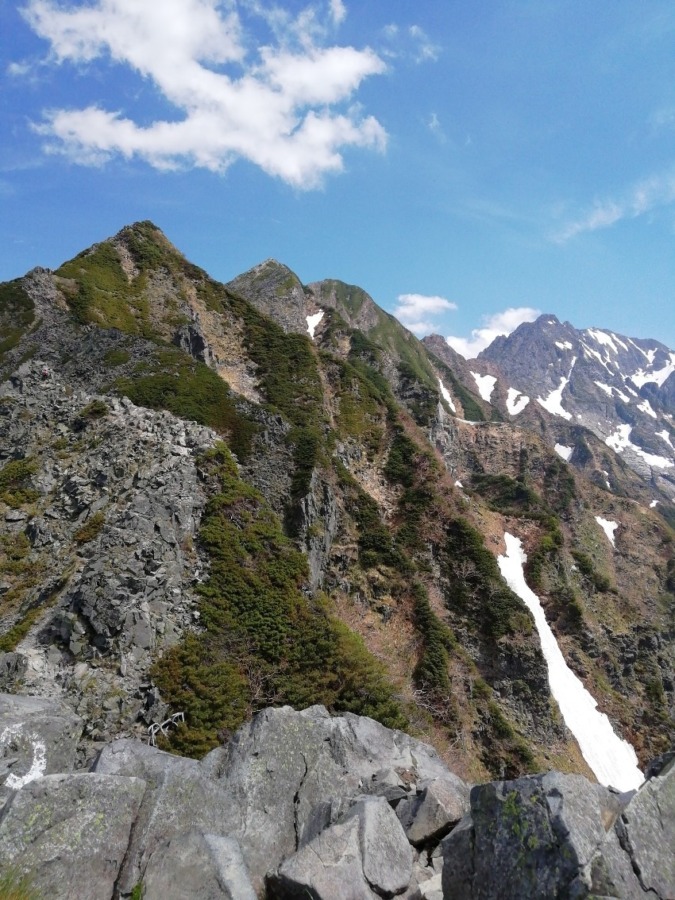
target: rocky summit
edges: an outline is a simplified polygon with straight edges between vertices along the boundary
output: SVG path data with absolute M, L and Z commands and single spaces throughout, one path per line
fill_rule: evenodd
M 420 342 L 360 288 L 333 279 L 306 285 L 282 263 L 270 259 L 223 285 L 185 258 L 152 223 L 139 221 L 52 270 L 38 268 L 0 287 L 0 707 L 0 888 L 27 897 L 523 897 L 673 897 L 673 777 L 668 755 L 675 743 L 675 425 L 675 353 L 656 341 L 637 340 L 598 328 L 580 331 L 548 314 L 497 340 L 475 360 L 462 359 L 437 335 Z

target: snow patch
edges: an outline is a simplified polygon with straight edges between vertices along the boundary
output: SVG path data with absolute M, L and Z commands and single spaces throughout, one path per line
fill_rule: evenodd
M 439 385 L 442 397 L 448 404 L 453 413 L 457 411 L 451 396 L 449 392 L 439 377 Z
M 619 453 L 625 449 L 629 449 L 644 459 L 647 464 L 656 468 L 669 468 L 674 467 L 675 463 L 669 459 L 655 454 L 650 454 L 631 442 L 630 437 L 632 426 L 625 424 L 621 424 L 614 433 L 605 439 L 605 443 L 612 449 Z
M 514 388 L 509 388 L 507 394 L 506 402 L 507 410 L 510 415 L 516 415 L 523 411 L 531 399 Z
M 603 518 L 599 516 L 595 516 L 595 519 L 605 533 L 612 546 L 615 547 L 615 542 L 614 533 L 619 524 L 617 523 Z
M 605 439 L 605 443 L 616 452 L 619 453 L 627 448 L 632 446 L 630 439 L 630 434 L 632 429 L 630 425 L 624 424 L 618 426 L 616 431 Z
M 603 392 L 607 394 L 607 396 L 611 397 L 614 389 L 610 386 L 598 381 L 594 381 L 594 384 L 600 388 Z
M 671 441 L 669 432 L 665 428 L 660 432 L 655 432 L 656 436 L 661 437 L 671 448 L 675 449 Z
M 647 414 L 656 419 L 658 418 L 656 413 L 651 406 L 648 400 L 646 399 L 640 404 L 638 404 L 637 409 Z
M 608 372 L 610 375 L 614 375 L 611 371 L 607 362 L 599 352 L 589 347 L 584 341 L 581 342 L 584 354 L 591 357 L 596 359 Z
M 596 701 L 573 672 L 569 669 L 546 618 L 539 599 L 526 584 L 523 569 L 526 558 L 520 540 L 505 532 L 506 554 L 498 557 L 499 570 L 509 586 L 523 601 L 534 616 L 548 670 L 550 689 L 560 708 L 564 721 L 577 740 L 583 756 L 600 783 L 624 791 L 637 789 L 644 780 L 634 748 L 614 732 L 607 716 L 598 711 Z
M 631 376 L 631 381 L 639 388 L 645 384 L 651 382 L 656 383 L 659 387 L 663 385 L 668 378 L 675 370 L 675 353 L 671 352 L 669 362 L 659 370 L 648 373 L 641 368 Z M 648 351 L 653 354 L 649 361 L 651 365 L 656 351 Z
M 321 310 L 317 313 L 306 317 L 307 329 L 312 340 L 314 339 L 315 331 L 316 328 L 323 317 L 325 311 Z
M 30 739 L 33 751 L 33 758 L 29 770 L 22 777 L 10 773 L 5 780 L 4 784 L 12 790 L 19 790 L 27 784 L 44 776 L 47 767 L 46 746 L 41 740 L 33 735 Z M 23 723 L 16 723 L 5 728 L 0 736 L 0 749 L 22 733 Z
M 497 380 L 496 377 L 489 375 L 480 375 L 479 373 L 471 372 L 471 374 L 476 382 L 481 398 L 487 402 L 490 402 L 490 398 Z
M 556 415 L 560 416 L 568 420 L 572 419 L 572 415 L 562 407 L 562 393 L 570 378 L 578 357 L 573 357 L 567 377 L 562 376 L 560 385 L 557 389 L 551 392 L 546 399 L 537 398 L 537 402 L 550 413 Z
M 568 341 L 560 342 L 556 340 L 555 346 L 562 350 L 572 350 L 574 345 Z
M 562 393 L 570 378 L 562 376 L 560 385 L 557 389 L 553 391 L 545 398 L 537 398 L 537 402 L 551 414 L 560 416 L 569 421 L 573 416 L 563 408 L 561 403 L 562 397 Z
M 554 448 L 556 453 L 562 458 L 566 461 L 569 461 L 574 449 L 573 447 L 570 447 L 556 443 Z
M 659 501 L 657 500 L 652 500 L 649 505 L 650 508 L 655 508 L 657 505 Z

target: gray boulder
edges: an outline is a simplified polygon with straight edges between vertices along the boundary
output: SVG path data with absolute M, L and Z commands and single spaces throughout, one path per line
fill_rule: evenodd
M 14 791 L 36 779 L 49 774 L 71 772 L 75 764 L 77 744 L 83 729 L 82 720 L 66 705 L 54 699 L 0 694 L 0 807 Z
M 349 714 L 333 719 L 323 707 L 317 706 L 298 712 L 288 707 L 264 710 L 237 733 L 227 747 L 213 752 L 203 762 L 215 776 L 225 780 L 230 801 L 225 831 L 238 839 L 256 891 L 261 890 L 266 872 L 279 866 L 282 861 L 319 836 L 325 828 L 337 822 L 353 800 L 367 792 L 380 770 L 394 770 L 403 782 L 413 787 L 419 781 L 448 777 L 448 772 L 432 748 L 400 732 L 388 729 L 370 719 Z
M 145 881 L 148 863 L 160 846 L 180 846 L 180 836 L 195 829 L 195 833 L 224 836 L 228 810 L 231 805 L 225 784 L 213 780 L 197 761 L 172 755 L 138 741 L 124 739 L 116 741 L 103 748 L 92 769 L 99 774 L 142 778 L 148 786 L 141 805 L 124 865 L 119 880 L 119 890 L 129 893 L 140 880 Z M 166 872 L 168 868 L 164 864 L 160 871 Z
M 271 897 L 289 898 L 310 896 L 316 900 L 372 900 L 376 897 L 391 897 L 402 894 L 409 885 L 412 874 L 412 850 L 406 839 L 398 819 L 384 798 L 366 797 L 357 802 L 340 822 L 330 827 L 284 862 L 277 873 L 271 873 L 267 881 Z
M 599 848 L 606 838 L 605 822 L 611 821 L 619 801 L 616 794 L 579 776 L 550 773 L 506 782 L 495 782 L 473 788 L 471 792 L 471 817 L 463 820 L 444 841 L 443 888 L 445 895 L 455 898 L 517 900 L 521 898 L 584 897 L 591 893 Z
M 256 895 L 250 882 L 240 849 L 235 840 L 220 835 L 206 834 L 194 829 L 185 834 L 176 835 L 158 846 L 150 856 L 143 877 L 143 900 L 167 900 L 171 898 L 189 898 L 193 900 L 256 900 Z
M 111 897 L 128 846 L 130 833 L 146 787 L 142 779 L 84 773 L 80 774 L 49 775 L 29 783 L 15 794 L 6 805 L 0 824 L 0 872 L 6 867 L 29 877 L 36 894 L 55 900 L 99 900 Z

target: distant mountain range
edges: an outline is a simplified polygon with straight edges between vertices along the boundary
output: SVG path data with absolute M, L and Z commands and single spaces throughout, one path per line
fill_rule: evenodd
M 474 361 L 460 358 L 439 335 L 419 341 L 360 288 L 332 279 L 307 285 L 278 261 L 267 260 L 224 286 L 187 260 L 152 223 L 140 221 L 53 270 L 37 269 L 0 287 L 0 689 L 58 697 L 83 718 L 82 761 L 110 736 L 137 735 L 181 712 L 159 739 L 176 751 L 201 756 L 266 705 L 323 703 L 332 711 L 352 711 L 410 731 L 433 744 L 456 772 L 471 781 L 551 768 L 591 775 L 589 759 L 551 690 L 550 670 L 526 587 L 537 597 L 566 666 L 608 716 L 617 737 L 635 747 L 641 766 L 673 743 L 675 599 L 675 353 L 654 340 L 635 340 L 600 329 L 577 330 L 547 314 L 495 342 Z

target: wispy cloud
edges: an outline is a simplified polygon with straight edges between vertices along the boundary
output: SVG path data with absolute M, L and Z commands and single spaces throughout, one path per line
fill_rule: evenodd
M 478 354 L 492 343 L 497 336 L 510 334 L 521 324 L 535 320 L 541 313 L 538 309 L 527 307 L 509 308 L 503 311 L 490 315 L 483 316 L 483 325 L 479 328 L 472 330 L 470 339 L 456 336 L 449 336 L 445 339 L 451 347 L 467 359 L 475 358 Z
M 442 143 L 446 143 L 447 138 L 439 118 L 436 112 L 432 112 L 427 122 L 427 126 L 433 135 Z
M 415 63 L 419 63 L 437 60 L 441 52 L 441 47 L 433 41 L 419 25 L 400 26 L 394 22 L 384 26 L 382 33 L 387 43 L 386 47 L 382 50 L 382 54 L 389 57 L 402 57 L 410 59 Z
M 457 305 L 443 297 L 434 295 L 408 294 L 400 294 L 397 299 L 397 304 L 394 310 L 394 316 L 411 331 L 419 336 L 431 333 L 440 327 L 432 320 L 442 313 L 457 310 Z
M 669 205 L 675 201 L 675 168 L 668 171 L 646 178 L 635 184 L 621 198 L 610 198 L 596 202 L 589 210 L 577 219 L 569 222 L 553 235 L 554 242 L 562 244 L 583 233 L 610 227 L 623 220 L 637 218 L 657 208 Z
M 388 136 L 374 116 L 363 116 L 352 98 L 365 78 L 385 72 L 386 64 L 372 49 L 322 45 L 326 34 L 343 20 L 347 10 L 342 0 L 330 0 L 324 7 L 308 6 L 294 17 L 282 8 L 247 0 L 222 4 L 215 0 L 163 0 L 162 4 L 127 0 L 98 0 L 90 5 L 63 8 L 54 0 L 30 0 L 24 10 L 25 18 L 38 35 L 50 42 L 53 62 L 89 63 L 106 58 L 132 69 L 151 81 L 165 99 L 184 117 L 177 121 L 157 121 L 143 126 L 121 111 L 93 107 L 49 110 L 35 130 L 48 140 L 48 149 L 85 164 L 102 164 L 115 155 L 140 158 L 160 170 L 191 166 L 222 172 L 239 157 L 303 190 L 318 186 L 326 174 L 339 172 L 344 168 L 343 149 L 350 146 L 384 150 Z M 242 15 L 263 17 L 275 42 L 252 50 Z

